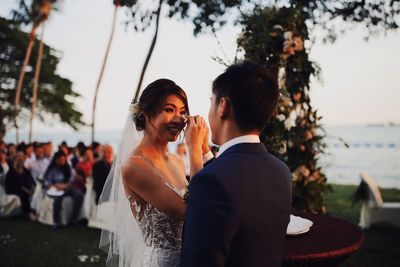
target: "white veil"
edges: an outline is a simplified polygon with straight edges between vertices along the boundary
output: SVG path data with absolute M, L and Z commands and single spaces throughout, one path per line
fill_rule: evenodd
M 128 158 L 130 154 L 143 138 L 143 133 L 136 130 L 133 118 L 134 105 L 131 104 L 130 109 L 120 141 L 118 151 L 104 186 L 99 202 L 97 213 L 97 218 L 103 222 L 103 228 L 101 235 L 99 247 L 108 254 L 107 261 L 107 266 L 139 266 L 143 258 L 145 245 L 142 234 L 137 221 L 134 217 L 131 211 L 129 202 L 125 193 L 121 173 L 121 166 Z

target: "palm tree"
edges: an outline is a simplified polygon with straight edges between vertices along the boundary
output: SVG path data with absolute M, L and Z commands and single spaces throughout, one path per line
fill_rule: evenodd
M 43 54 L 43 47 L 44 47 L 43 43 L 43 39 L 45 28 L 45 22 L 43 22 L 42 27 L 42 29 L 40 41 L 38 54 L 35 71 L 34 78 L 33 92 L 32 103 L 31 115 L 30 119 L 29 138 L 29 143 L 33 142 L 32 141 L 33 127 L 33 122 L 36 110 L 37 102 L 38 88 L 40 71 L 41 69 L 41 65 Z
M 32 106 L 29 133 L 29 142 L 33 141 L 32 140 L 33 126 L 33 120 L 35 115 L 37 102 L 37 95 L 39 82 L 39 78 L 41 69 L 41 65 L 43 54 L 43 38 L 45 30 L 45 23 L 52 9 L 52 4 L 50 0 L 44 0 L 41 5 L 40 8 L 40 12 L 42 20 L 42 29 L 39 47 L 37 60 L 35 70 L 33 91 Z
M 134 99 L 134 101 L 137 101 L 139 96 L 140 91 L 144 76 L 146 70 L 153 51 L 157 40 L 159 26 L 159 22 L 162 4 L 163 0 L 160 0 L 159 3 L 158 9 L 156 13 L 156 28 L 154 36 L 149 50 L 144 64 L 142 70 L 138 83 L 135 94 Z
M 91 136 L 92 144 L 94 141 L 95 133 L 96 105 L 97 101 L 97 97 L 100 86 L 103 76 L 105 68 L 108 58 L 109 52 L 112 42 L 115 30 L 115 26 L 117 17 L 118 10 L 121 5 L 121 4 L 120 0 L 115 0 L 114 3 L 115 6 L 114 11 L 112 26 L 112 28 L 107 47 L 100 73 L 97 83 L 94 96 L 92 112 L 92 125 L 91 123 L 92 131 Z
M 33 0 L 29 8 L 24 0 L 20 0 L 20 4 L 21 12 L 14 11 L 14 18 L 18 22 L 27 24 L 32 23 L 32 27 L 29 41 L 24 60 L 23 64 L 21 68 L 20 73 L 17 84 L 14 107 L 14 125 L 16 129 L 16 142 L 19 143 L 19 134 L 18 129 L 17 118 L 20 108 L 20 101 L 21 93 L 25 75 L 25 71 L 28 65 L 36 36 L 36 32 L 38 28 L 43 21 L 47 20 L 52 4 L 57 0 Z

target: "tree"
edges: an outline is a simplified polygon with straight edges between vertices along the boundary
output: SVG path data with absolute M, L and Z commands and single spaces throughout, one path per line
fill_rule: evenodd
M 52 8 L 52 4 L 50 0 L 46 0 L 41 3 L 40 10 L 40 16 L 42 19 L 42 29 L 39 46 L 37 59 L 36 63 L 34 79 L 33 92 L 32 104 L 30 121 L 29 134 L 29 142 L 32 142 L 33 127 L 33 123 L 35 115 L 37 102 L 37 94 L 39 82 L 39 78 L 41 70 L 42 57 L 43 53 L 43 40 L 45 29 L 45 24 L 47 20 Z
M 47 120 L 52 116 L 75 129 L 86 124 L 82 120 L 82 113 L 76 110 L 74 100 L 80 95 L 73 90 L 71 81 L 56 74 L 57 66 L 60 60 L 60 54 L 59 52 L 44 44 L 41 77 L 41 82 L 38 88 L 38 99 L 37 106 L 39 118 L 43 121 Z M 9 129 L 13 123 L 13 115 L 14 101 L 16 93 L 15 86 L 18 81 L 20 66 L 22 66 L 25 56 L 25 52 L 26 46 L 30 40 L 30 34 L 20 31 L 15 24 L 8 20 L 0 17 L 0 122 L 0 129 Z M 27 79 L 24 81 L 21 92 L 21 121 L 26 123 L 29 119 L 32 94 L 33 66 L 28 64 L 26 68 L 26 73 Z M 37 61 L 37 56 L 33 53 L 32 57 L 33 61 Z
M 399 29 L 400 0 L 394 0 L 306 0 L 285 0 L 266 1 L 252 0 L 248 1 L 240 0 L 203 1 L 199 0 L 166 0 L 165 4 L 169 7 L 169 17 L 179 17 L 193 22 L 195 35 L 204 32 L 214 32 L 223 26 L 230 19 L 243 26 L 243 31 L 237 43 L 245 52 L 245 59 L 266 65 L 275 70 L 277 75 L 281 69 L 285 75 L 281 78 L 283 96 L 280 101 L 278 117 L 263 131 L 263 142 L 270 151 L 286 162 L 292 171 L 293 179 L 293 197 L 294 209 L 321 212 L 325 212 L 324 195 L 330 189 L 326 182 L 326 178 L 317 163 L 319 155 L 324 152 L 323 131 L 318 113 L 311 105 L 309 96 L 310 84 L 310 77 L 319 75 L 320 70 L 317 64 L 309 60 L 307 51 L 300 52 L 287 59 L 282 61 L 281 55 L 284 43 L 283 35 L 285 31 L 291 31 L 305 40 L 312 41 L 316 30 L 322 30 L 323 34 L 322 40 L 326 42 L 334 42 L 338 36 L 355 25 L 364 25 L 367 30 L 366 40 L 372 35 Z M 127 6 L 132 10 L 129 22 L 133 24 L 136 30 L 146 30 L 154 18 L 153 12 L 145 5 L 139 1 L 128 1 Z M 280 9 L 272 8 L 272 6 L 283 7 Z M 274 28 L 275 24 L 282 27 Z
M 121 5 L 121 1 L 119 0 L 115 0 L 114 3 L 114 11 L 112 23 L 112 27 L 109 39 L 104 58 L 102 66 L 100 72 L 98 80 L 96 85 L 94 97 L 93 101 L 92 114 L 92 122 L 91 124 L 92 130 L 91 136 L 92 144 L 95 140 L 95 130 L 96 114 L 96 110 L 97 98 L 99 90 L 103 76 L 108 57 L 112 42 L 115 30 L 115 26 L 117 18 L 118 9 L 119 9 Z
M 192 1 L 182 0 L 158 0 L 158 4 L 156 7 L 148 2 L 132 0 L 120 0 L 121 5 L 131 11 L 127 13 L 131 16 L 125 24 L 132 24 L 136 32 L 137 31 L 145 31 L 151 24 L 154 19 L 155 21 L 156 27 L 153 39 L 143 66 L 135 92 L 133 101 L 137 101 L 139 96 L 143 79 L 149 62 L 157 40 L 160 19 L 162 6 L 164 5 L 169 9 L 168 16 L 172 17 L 180 15 L 181 19 L 192 19 L 195 27 L 194 34 L 196 35 L 208 28 L 214 31 L 224 25 L 227 17 L 225 13 L 226 9 L 234 8 L 241 5 L 242 2 L 248 2 L 243 0 L 206 1 L 202 1 L 196 0 Z
M 318 163 L 319 156 L 324 153 L 325 145 L 323 141 L 324 133 L 321 123 L 321 118 L 316 110 L 311 106 L 309 94 L 311 75 L 318 78 L 320 71 L 318 64 L 309 60 L 307 51 L 296 53 L 285 61 L 280 56 L 283 45 L 283 31 L 289 31 L 305 40 L 310 41 L 310 32 L 318 27 L 326 30 L 324 41 L 335 41 L 337 33 L 327 20 L 314 15 L 318 13 L 314 8 L 323 12 L 331 19 L 335 18 L 347 21 L 353 19 L 359 23 L 364 22 L 368 29 L 375 28 L 369 33 L 376 33 L 377 26 L 382 30 L 396 29 L 397 25 L 388 23 L 387 15 L 379 5 L 374 7 L 376 12 L 371 14 L 375 15 L 381 11 L 382 23 L 369 24 L 373 19 L 357 15 L 362 3 L 343 3 L 339 6 L 331 2 L 321 6 L 309 4 L 312 2 L 321 4 L 320 1 L 305 2 L 303 6 L 301 1 L 291 1 L 295 3 L 290 7 L 257 8 L 248 14 L 243 14 L 240 24 L 244 28 L 237 45 L 245 51 L 245 59 L 261 64 L 273 69 L 281 74 L 281 82 L 282 96 L 279 105 L 277 117 L 267 126 L 262 134 L 263 141 L 268 150 L 287 163 L 293 175 L 293 208 L 297 210 L 305 210 L 315 212 L 326 212 L 324 195 L 331 190 L 326 178 Z
M 261 136 L 263 142 L 269 151 L 287 164 L 293 175 L 293 209 L 298 210 L 304 210 L 316 212 L 325 212 L 324 194 L 331 189 L 326 183 L 326 178 L 318 164 L 319 155 L 324 152 L 323 134 L 320 119 L 317 113 L 310 104 L 309 89 L 310 76 L 318 76 L 319 72 L 318 65 L 309 60 L 307 51 L 302 50 L 302 42 L 309 39 L 308 29 L 305 22 L 306 14 L 297 8 L 265 8 L 254 10 L 250 15 L 243 15 L 241 22 L 243 31 L 237 43 L 245 52 L 244 59 L 263 65 L 273 70 L 280 78 L 281 98 L 279 104 L 276 118 L 266 126 Z M 292 33 L 293 37 L 285 41 L 294 46 L 290 57 L 282 57 L 285 40 L 284 36 L 289 37 Z
M 20 101 L 22 86 L 23 86 L 26 68 L 28 66 L 31 55 L 31 53 L 36 37 L 36 32 L 41 23 L 46 20 L 48 16 L 51 9 L 51 5 L 57 0 L 34 0 L 30 1 L 30 5 L 24 0 L 19 0 L 19 10 L 13 10 L 13 19 L 15 23 L 20 24 L 32 24 L 29 42 L 26 51 L 24 61 L 21 67 L 17 85 L 16 90 L 14 109 L 14 125 L 16 129 L 16 138 L 17 144 L 19 141 L 19 134 L 18 130 L 17 117 L 19 113 L 20 109 Z

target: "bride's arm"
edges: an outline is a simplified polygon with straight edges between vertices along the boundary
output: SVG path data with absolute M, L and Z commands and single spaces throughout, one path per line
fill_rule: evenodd
M 132 191 L 138 195 L 158 210 L 165 213 L 180 219 L 184 219 L 185 208 L 185 204 L 182 198 L 162 181 L 152 168 L 142 159 L 138 158 L 130 158 L 127 163 L 123 165 L 122 170 L 123 183 L 126 191 L 130 192 Z

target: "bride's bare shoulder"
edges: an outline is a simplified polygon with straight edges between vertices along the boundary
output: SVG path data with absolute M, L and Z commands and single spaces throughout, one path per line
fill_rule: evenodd
M 154 172 L 144 158 L 136 155 L 132 155 L 122 164 L 121 168 L 122 176 L 125 181 L 134 182 L 138 182 L 143 179 L 150 177 L 154 175 Z

